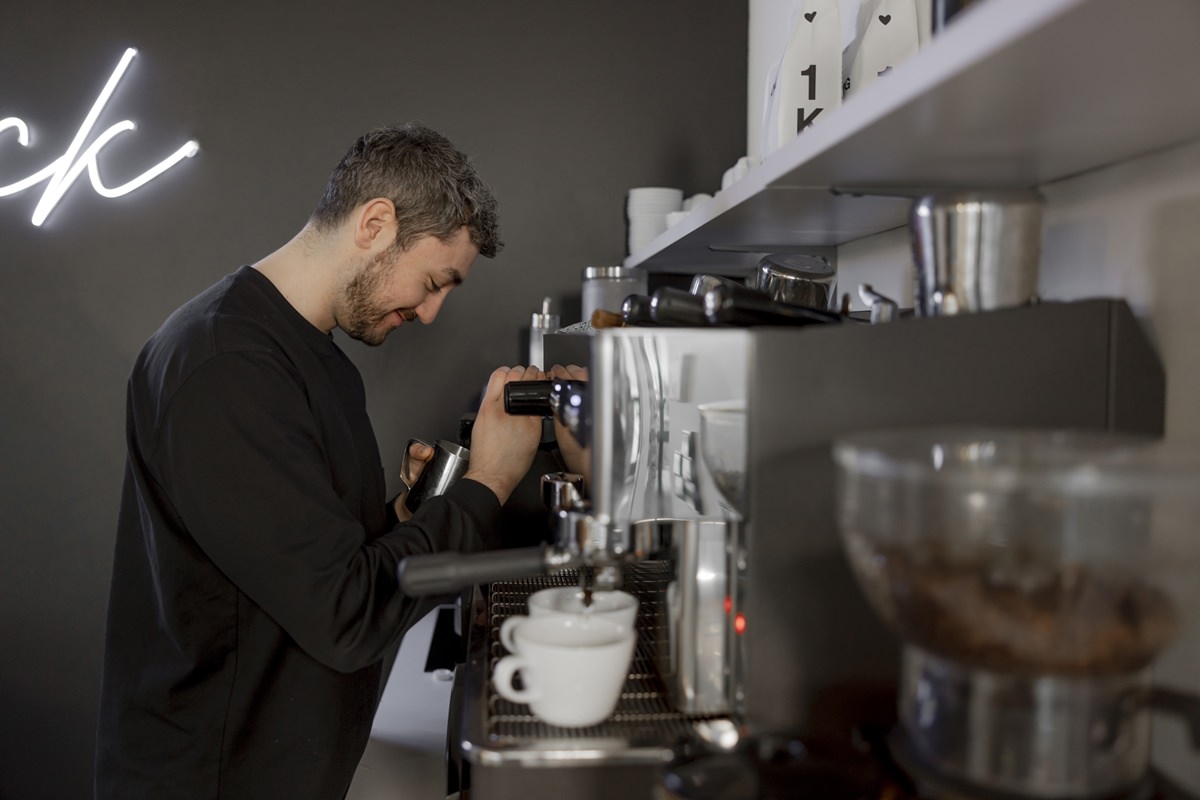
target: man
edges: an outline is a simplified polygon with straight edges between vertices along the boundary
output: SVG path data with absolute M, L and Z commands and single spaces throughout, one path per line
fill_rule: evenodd
M 381 662 L 431 603 L 399 595 L 394 572 L 403 556 L 445 550 L 475 551 L 536 454 L 541 419 L 508 416 L 502 407 L 505 382 L 545 377 L 536 367 L 493 371 L 473 428 L 470 468 L 463 479 L 410 516 L 399 497 L 389 504 L 360 374 L 332 340 L 334 327 L 372 346 L 412 320 L 432 323 L 448 293 L 465 280 L 477 255 L 493 256 L 499 247 L 494 199 L 466 157 L 441 135 L 415 123 L 371 132 L 358 140 L 333 173 L 313 216 L 291 241 L 252 266 L 244 266 L 178 309 L 147 342 L 129 378 L 127 406 L 128 456 L 113 568 L 97 747 L 96 796 L 104 800 L 274 798 L 335 800 L 344 796 L 367 741 L 381 685 Z M 427 460 L 432 450 L 414 444 L 414 457 Z

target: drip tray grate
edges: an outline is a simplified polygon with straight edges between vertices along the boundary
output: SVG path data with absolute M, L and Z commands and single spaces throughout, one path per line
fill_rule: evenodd
M 672 574 L 669 561 L 646 561 L 625 567 L 623 589 L 639 599 L 639 608 L 636 623 L 638 637 L 628 676 L 613 714 L 601 724 L 579 728 L 567 728 L 547 724 L 531 713 L 527 705 L 502 699 L 488 680 L 487 699 L 487 736 L 492 743 L 502 745 L 545 744 L 547 740 L 617 740 L 629 747 L 668 747 L 691 736 L 695 722 L 720 718 L 710 714 L 684 714 L 673 709 L 661 674 L 668 660 L 666 593 Z M 492 674 L 496 661 L 508 653 L 499 640 L 500 625 L 510 616 L 527 614 L 527 598 L 535 592 L 550 587 L 579 585 L 579 570 L 565 570 L 553 575 L 490 584 L 488 595 L 488 675 Z

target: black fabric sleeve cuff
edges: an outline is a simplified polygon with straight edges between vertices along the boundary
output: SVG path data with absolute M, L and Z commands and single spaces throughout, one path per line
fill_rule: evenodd
M 500 522 L 501 506 L 497 497 L 487 486 L 472 480 L 460 479 L 443 494 L 426 499 L 414 513 L 410 521 L 399 523 L 394 531 L 421 530 L 427 538 L 427 549 L 423 552 L 436 552 L 446 550 L 468 553 L 488 549 L 488 540 Z M 407 548 L 399 557 L 423 551 Z
M 501 504 L 492 490 L 482 483 L 469 479 L 460 479 L 446 491 L 445 498 L 456 503 L 465 511 L 475 524 L 475 528 L 480 538 L 479 549 L 483 549 L 483 541 L 487 539 L 487 534 L 494 530 L 499 523 L 501 514 Z

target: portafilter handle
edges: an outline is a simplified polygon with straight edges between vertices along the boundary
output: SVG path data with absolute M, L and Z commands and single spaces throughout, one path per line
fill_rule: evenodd
M 701 299 L 704 313 L 711 324 L 741 326 L 764 325 L 799 326 L 815 324 L 835 324 L 843 322 L 840 314 L 819 308 L 802 306 L 773 299 L 762 291 L 734 285 L 717 285 L 707 291 Z
M 466 587 L 504 580 L 515 580 L 541 576 L 573 566 L 575 558 L 544 545 L 534 547 L 503 549 L 467 554 L 451 551 L 410 556 L 401 560 L 397 568 L 397 577 L 401 593 L 410 596 L 429 596 L 455 593 Z

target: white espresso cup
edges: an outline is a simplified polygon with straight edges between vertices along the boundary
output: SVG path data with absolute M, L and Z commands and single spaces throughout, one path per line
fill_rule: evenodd
M 508 628 L 514 654 L 501 658 L 495 665 L 493 680 L 497 693 L 510 701 L 528 704 L 532 712 L 548 724 L 566 727 L 590 726 L 603 721 L 614 711 L 627 677 L 636 639 L 635 629 L 606 620 L 582 616 L 552 614 L 538 617 L 514 616 L 505 620 L 501 628 Z M 513 687 L 513 679 L 519 671 L 524 689 Z
M 639 601 L 634 595 L 618 590 L 600 590 L 592 592 L 592 601 L 590 606 L 584 604 L 584 591 L 577 586 L 562 586 L 544 589 L 534 593 L 528 599 L 528 610 L 531 617 L 554 615 L 575 615 L 608 620 L 631 628 L 635 627 Z M 502 638 L 502 643 L 511 650 L 510 643 Z

